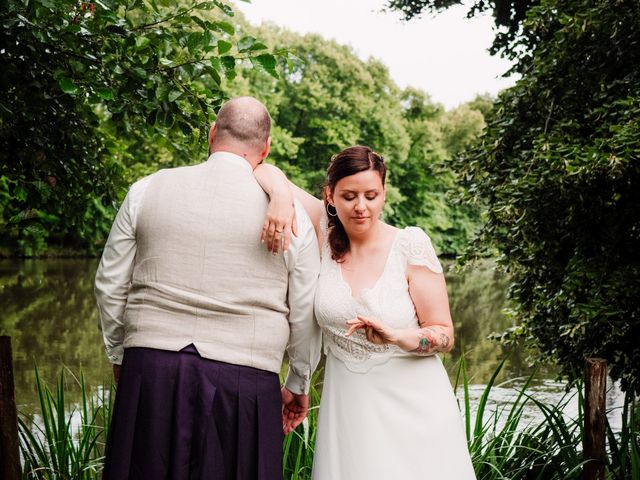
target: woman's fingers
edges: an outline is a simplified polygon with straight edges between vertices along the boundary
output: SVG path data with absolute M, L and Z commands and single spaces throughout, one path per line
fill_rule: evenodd
M 346 336 L 351 336 L 356 330 L 364 327 L 365 325 L 364 323 L 356 320 L 350 320 L 346 322 L 350 326 L 346 334 Z
M 261 242 L 267 244 L 267 250 L 275 255 L 280 249 L 282 245 L 284 251 L 288 250 L 290 243 L 290 235 L 291 237 L 290 227 L 277 222 L 271 218 L 267 218 L 263 226 L 261 234 Z

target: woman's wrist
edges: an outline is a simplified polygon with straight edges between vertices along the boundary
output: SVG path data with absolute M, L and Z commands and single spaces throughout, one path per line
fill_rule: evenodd
M 396 345 L 406 352 L 413 353 L 417 355 L 431 355 L 439 351 L 439 346 L 435 338 L 435 333 L 427 328 L 412 328 L 399 331 L 398 338 Z
M 419 330 L 410 328 L 406 329 L 398 329 L 396 339 L 393 343 L 397 346 L 403 350 L 408 352 L 412 351 L 419 345 L 420 341 L 419 334 Z

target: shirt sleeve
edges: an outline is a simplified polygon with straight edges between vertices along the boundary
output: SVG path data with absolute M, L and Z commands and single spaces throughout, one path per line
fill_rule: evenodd
M 131 281 L 136 251 L 136 240 L 135 223 L 138 206 L 148 183 L 149 176 L 133 184 L 127 195 L 116 216 L 106 243 L 96 275 L 94 289 L 97 303 L 99 318 L 99 325 L 102 331 L 106 351 L 111 364 L 121 364 L 124 351 L 123 344 L 124 338 L 123 317 L 127 300 L 127 296 Z
M 415 227 L 409 227 L 409 240 L 406 246 L 406 256 L 408 265 L 416 265 L 425 266 L 435 273 L 442 273 L 443 270 L 429 237 L 421 228 Z
M 288 294 L 290 334 L 287 350 L 289 361 L 289 367 L 285 385 L 287 389 L 296 394 L 308 393 L 310 386 L 311 376 L 319 361 L 321 348 L 321 332 L 314 316 L 314 300 L 318 276 L 320 269 L 320 262 L 316 236 L 310 220 L 301 205 L 296 201 L 296 217 L 299 223 L 299 231 L 304 233 L 297 238 L 298 244 L 293 261 L 289 268 L 289 287 Z

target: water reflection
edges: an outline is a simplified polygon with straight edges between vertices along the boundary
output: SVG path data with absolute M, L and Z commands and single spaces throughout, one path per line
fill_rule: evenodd
M 79 390 L 73 376 L 82 371 L 90 387 L 101 385 L 106 381 L 110 381 L 110 366 L 105 356 L 100 333 L 97 326 L 97 316 L 93 294 L 93 280 L 98 260 L 57 259 L 53 260 L 0 260 L 0 301 L 2 316 L 0 320 L 0 334 L 11 336 L 14 362 L 14 377 L 16 389 L 16 401 L 21 411 L 27 412 L 31 410 L 36 399 L 34 366 L 38 367 L 41 376 L 47 383 L 54 384 L 62 366 L 67 368 L 66 376 L 71 398 L 79 398 Z
M 0 334 L 12 336 L 17 401 L 23 411 L 35 403 L 35 386 L 34 364 L 38 365 L 41 375 L 47 382 L 54 383 L 61 367 L 68 367 L 67 381 L 72 388 L 75 381 L 70 374 L 82 371 L 89 385 L 95 387 L 111 381 L 111 371 L 103 349 L 101 335 L 97 326 L 97 316 L 93 293 L 93 281 L 98 260 L 57 259 L 53 260 L 0 260 L 0 302 L 3 314 L 0 320 Z M 488 262 L 462 273 L 447 273 L 451 308 L 456 328 L 456 349 L 444 361 L 451 375 L 455 375 L 455 367 L 463 347 L 471 383 L 485 384 L 506 353 L 502 347 L 486 338 L 492 333 L 501 331 L 510 326 L 510 319 L 503 314 L 507 279 L 493 269 L 493 265 Z M 508 361 L 499 381 L 528 375 L 529 371 L 518 352 L 510 352 Z

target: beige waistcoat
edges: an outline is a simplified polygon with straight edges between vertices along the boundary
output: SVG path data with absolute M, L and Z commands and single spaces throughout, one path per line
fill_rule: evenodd
M 271 255 L 259 240 L 269 200 L 255 180 L 251 170 L 234 163 L 210 161 L 199 165 L 160 171 L 151 177 L 140 206 L 136 221 L 137 252 L 124 315 L 124 347 L 147 347 L 178 351 L 192 342 L 203 357 L 278 372 L 289 336 L 287 296 L 288 270 L 283 255 Z

